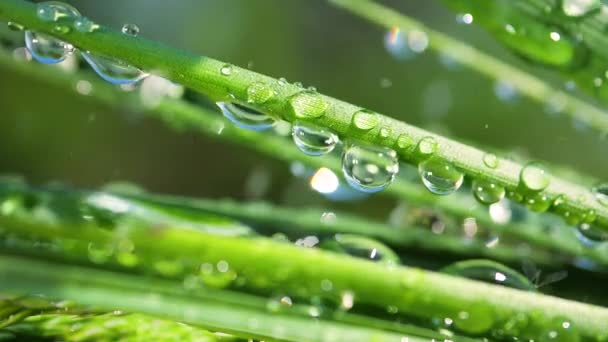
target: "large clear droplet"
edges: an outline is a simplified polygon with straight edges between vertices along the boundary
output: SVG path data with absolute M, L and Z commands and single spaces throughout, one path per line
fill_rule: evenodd
M 397 254 L 391 249 L 389 247 L 378 241 L 367 237 L 350 234 L 337 234 L 334 240 L 325 241 L 321 244 L 321 248 L 347 254 L 352 256 L 366 259 L 377 262 L 392 264 L 399 264 L 400 260 Z
M 608 207 L 608 183 L 604 184 L 602 184 L 597 186 L 593 188 L 593 191 L 595 195 L 597 200 L 601 205 L 606 206 Z
M 262 130 L 270 128 L 276 124 L 276 120 L 268 115 L 264 114 L 242 105 L 228 102 L 217 102 L 216 104 L 221 110 L 225 117 L 239 127 L 252 130 Z
M 520 176 L 520 182 L 528 189 L 532 191 L 542 191 L 548 186 L 550 182 L 550 178 L 549 174 L 542 165 L 536 162 L 531 162 L 524 166 L 521 171 Z
M 289 105 L 293 115 L 299 118 L 306 118 L 311 119 L 318 118 L 324 115 L 329 106 L 328 104 L 319 93 L 310 90 L 306 90 L 292 96 L 289 100 Z
M 344 175 L 349 184 L 356 189 L 364 192 L 371 193 L 377 192 L 386 188 L 393 180 L 399 169 L 399 164 L 395 151 L 387 148 L 369 146 L 365 146 L 353 144 L 347 147 L 343 153 L 342 162 L 342 167 Z
M 601 0 L 562 0 L 562 9 L 565 14 L 570 17 L 580 17 L 585 15 L 592 11 L 596 10 L 596 9 L 600 8 L 601 4 Z
M 447 195 L 452 193 L 459 189 L 462 184 L 465 176 L 451 164 L 447 162 L 443 161 L 438 158 L 431 158 L 421 163 L 418 166 L 420 176 L 425 187 L 431 192 L 438 195 Z
M 124 85 L 132 84 L 137 82 L 148 76 L 148 75 L 141 70 L 122 61 L 114 59 L 99 56 L 88 53 L 82 52 L 82 56 L 100 77 L 113 84 Z
M 65 3 L 57 1 L 45 1 L 47 2 L 42 2 L 37 5 L 37 15 L 41 20 L 49 22 L 55 22 L 62 19 L 67 18 L 76 18 L 81 16 L 79 11 L 73 7 Z
M 524 275 L 504 265 L 491 260 L 479 259 L 468 260 L 456 262 L 441 269 L 441 272 L 467 278 L 505 286 L 518 289 L 530 291 L 536 291 L 536 286 Z
M 297 122 L 293 125 L 292 132 L 292 136 L 295 143 L 298 148 L 307 155 L 318 156 L 331 152 L 334 148 L 339 140 L 337 135 L 325 128 L 320 127 L 305 123 Z
M 28 30 L 25 33 L 25 42 L 28 50 L 34 59 L 41 63 L 48 64 L 56 64 L 62 62 L 74 49 L 72 45 L 62 41 L 49 35 Z
M 484 181 L 480 180 L 474 180 L 472 184 L 473 193 L 476 199 L 480 202 L 484 204 L 492 204 L 500 201 L 505 195 L 505 189 L 501 186 L 494 183 Z

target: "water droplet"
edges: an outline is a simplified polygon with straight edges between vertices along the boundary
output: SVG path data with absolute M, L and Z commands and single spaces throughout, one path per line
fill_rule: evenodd
M 474 18 L 472 14 L 468 13 L 463 13 L 465 14 L 461 14 L 457 15 L 456 19 L 457 23 L 468 25 L 472 23 L 473 23 Z
M 362 236 L 350 234 L 337 234 L 333 240 L 325 241 L 321 244 L 321 248 L 347 254 L 356 257 L 366 259 L 377 262 L 392 264 L 399 264 L 400 260 L 396 253 L 387 246 L 376 240 Z
M 284 86 L 288 84 L 287 80 L 283 77 L 282 77 L 277 80 L 277 84 L 281 86 Z
M 606 206 L 608 207 L 608 183 L 604 184 L 602 184 L 595 187 L 594 187 L 592 191 L 593 191 L 595 195 L 597 200 L 601 205 Z
M 90 261 L 97 264 L 101 264 L 107 262 L 112 256 L 114 252 L 113 248 L 108 245 L 101 245 L 98 243 L 94 243 L 92 242 L 88 244 L 88 257 Z
M 501 186 L 494 183 L 489 182 L 480 180 L 474 180 L 472 184 L 473 193 L 476 199 L 480 202 L 484 204 L 492 204 L 500 201 L 504 197 L 505 193 L 505 189 Z
M 591 12 L 600 8 L 601 4 L 601 0 L 562 0 L 562 9 L 565 15 L 572 17 L 581 17 Z
M 380 136 L 383 138 L 387 138 L 391 136 L 392 134 L 392 129 L 387 127 L 384 127 L 380 129 Z
M 331 152 L 334 148 L 339 140 L 337 135 L 325 128 L 312 125 L 306 123 L 296 122 L 293 126 L 292 131 L 292 135 L 294 142 L 299 149 L 307 155 L 318 156 Z
M 140 30 L 138 26 L 135 24 L 127 23 L 122 26 L 121 31 L 124 34 L 135 37 L 139 34 Z
M 289 105 L 293 114 L 298 118 L 311 119 L 318 118 L 324 115 L 329 106 L 322 96 L 316 92 L 306 90 L 293 95 L 289 100 Z
M 410 147 L 414 144 L 414 142 L 413 138 L 409 135 L 404 133 L 399 136 L 397 140 L 397 145 L 399 149 L 406 149 Z
M 352 144 L 345 149 L 342 158 L 342 168 L 345 178 L 352 187 L 361 191 L 371 193 L 380 191 L 387 187 L 393 180 L 399 169 L 399 164 L 395 151 L 387 148 Z
M 227 102 L 217 102 L 216 104 L 221 110 L 224 116 L 239 127 L 252 130 L 264 130 L 273 127 L 276 123 L 275 119 L 267 115 L 254 110 L 239 104 Z
M 113 84 L 120 85 L 124 85 L 133 84 L 147 77 L 148 75 L 137 68 L 119 60 L 99 56 L 86 52 L 82 52 L 82 56 L 100 77 Z
M 430 136 L 426 137 L 425 137 L 420 140 L 417 146 L 417 151 L 420 155 L 424 157 L 428 157 L 435 153 L 436 152 L 438 148 L 438 144 L 435 138 Z
M 79 32 L 86 33 L 90 33 L 95 31 L 99 29 L 100 26 L 88 18 L 84 17 L 80 17 L 75 20 L 73 25 L 75 30 Z
M 564 318 L 558 317 L 551 320 L 546 329 L 542 334 L 538 340 L 541 342 L 579 342 L 581 338 L 579 331 L 575 327 L 571 321 Z
M 71 6 L 65 3 L 57 1 L 48 1 L 37 4 L 37 16 L 43 21 L 51 22 L 55 22 L 62 19 L 69 18 L 77 18 L 81 16 L 78 10 Z
M 423 183 L 428 190 L 433 193 L 439 195 L 447 195 L 452 193 L 459 189 L 462 184 L 465 176 L 451 164 L 436 158 L 432 158 L 418 164 L 419 173 Z
M 275 93 L 273 89 L 269 86 L 262 82 L 253 82 L 247 89 L 247 102 L 249 103 L 262 104 L 274 97 Z
M 233 69 L 232 65 L 228 64 L 224 64 L 220 69 L 220 71 L 221 75 L 225 76 L 229 76 L 232 74 L 233 70 Z
M 9 21 L 7 24 L 9 30 L 14 31 L 23 31 L 25 27 L 17 22 Z
M 441 269 L 441 272 L 467 278 L 518 289 L 530 291 L 536 291 L 536 286 L 524 275 L 502 264 L 491 260 L 481 259 L 473 259 L 453 263 Z
M 494 169 L 498 167 L 499 161 L 499 160 L 496 155 L 491 153 L 488 153 L 483 156 L 483 164 L 489 168 Z
M 34 59 L 41 63 L 48 64 L 55 64 L 64 61 L 71 51 L 73 51 L 73 46 L 49 35 L 28 30 L 25 33 L 25 42 L 28 50 Z
M 71 27 L 67 25 L 59 24 L 54 26 L 53 27 L 53 32 L 60 34 L 66 34 L 70 32 L 71 31 Z
M 525 205 L 533 211 L 540 212 L 544 212 L 548 210 L 551 206 L 553 202 L 547 195 L 541 193 L 525 197 Z
M 540 163 L 534 162 L 530 162 L 522 168 L 520 175 L 520 181 L 523 186 L 532 191 L 542 191 L 549 185 L 550 181 L 550 177 L 548 173 Z
M 576 235 L 583 245 L 591 247 L 595 247 L 601 243 L 608 241 L 608 232 L 602 229 L 596 227 L 588 223 L 580 223 L 577 227 Z
M 353 115 L 352 120 L 355 127 L 361 130 L 368 130 L 372 129 L 378 125 L 379 119 L 377 114 L 371 111 L 367 110 L 359 110 Z

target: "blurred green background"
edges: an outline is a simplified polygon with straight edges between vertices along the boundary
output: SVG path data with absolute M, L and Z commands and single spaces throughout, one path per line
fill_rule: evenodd
M 118 29 L 125 23 L 135 23 L 141 28 L 141 35 L 176 47 L 252 69 L 259 72 L 316 87 L 321 92 L 470 143 L 501 151 L 515 151 L 527 157 L 570 166 L 598 178 L 607 178 L 606 138 L 566 117 L 547 114 L 545 106 L 516 95 L 507 102 L 496 97 L 496 82 L 460 66 L 446 67 L 439 56 L 428 50 L 406 61 L 393 58 L 384 47 L 385 31 L 357 17 L 333 7 L 325 1 L 246 0 L 108 0 L 102 1 L 74 0 L 69 2 L 95 21 Z M 96 187 L 110 181 L 132 181 L 152 191 L 209 197 L 264 198 L 291 204 L 320 201 L 321 197 L 308 189 L 305 180 L 294 178 L 287 165 L 239 146 L 227 145 L 193 133 L 177 133 L 157 121 L 128 111 L 118 112 L 96 104 L 94 100 L 21 77 L 5 67 L 0 68 L 0 173 L 21 174 L 34 183 L 57 181 L 84 187 Z M 500 47 L 479 26 L 458 24 L 455 14 L 438 1 L 409 1 L 395 0 L 384 3 L 434 28 L 532 72 L 553 80 L 556 86 L 563 87 L 564 82 L 547 70 L 525 64 Z M 251 190 L 251 183 L 268 182 L 266 187 Z M 2 34 L 18 35 L 2 27 Z

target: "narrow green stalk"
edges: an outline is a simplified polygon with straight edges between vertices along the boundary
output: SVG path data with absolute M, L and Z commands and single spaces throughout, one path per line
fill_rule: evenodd
M 217 113 L 184 101 L 166 98 L 153 108 L 145 108 L 137 94 L 124 92 L 85 72 L 67 73 L 57 69 L 35 63 L 20 62 L 7 54 L 0 51 L 0 67 L 10 68 L 10 70 L 61 88 L 72 93 L 78 81 L 85 81 L 92 85 L 92 91 L 89 95 L 91 100 L 118 108 L 126 107 L 139 112 L 156 117 L 178 130 L 194 130 L 211 138 L 245 146 L 265 155 L 287 162 L 299 161 L 311 168 L 328 167 L 340 176 L 341 168 L 339 160 L 333 156 L 315 157 L 306 156 L 291 144 L 286 144 L 286 139 L 275 135 L 240 129 L 236 127 Z M 502 224 L 495 223 L 490 216 L 486 207 L 473 201 L 470 195 L 458 193 L 445 197 L 435 196 L 419 185 L 402 178 L 397 178 L 395 182 L 378 195 L 404 199 L 409 203 L 430 205 L 458 218 L 474 217 L 482 227 L 499 236 L 510 237 L 529 243 L 540 248 L 563 252 L 574 257 L 585 257 L 601 265 L 608 264 L 608 251 L 604 248 L 586 248 L 574 239 L 548 239 L 545 231 L 536 222 L 509 222 Z M 474 245 L 466 244 L 460 248 L 446 240 L 436 239 L 424 239 L 422 246 L 436 245 L 436 247 L 464 253 L 468 250 L 475 249 Z M 544 265 L 543 256 L 535 248 L 530 251 L 520 250 L 520 257 L 526 257 L 525 253 L 536 255 L 529 257 Z M 506 261 L 507 255 L 501 256 L 497 252 L 480 249 L 480 253 Z M 570 235 L 566 226 L 555 227 L 555 236 Z M 389 243 L 400 243 L 398 239 L 391 237 Z
M 491 331 L 502 330 L 505 335 L 538 339 L 566 322 L 582 337 L 598 339 L 607 331 L 608 309 L 530 292 L 521 291 L 413 268 L 379 264 L 319 250 L 298 247 L 264 238 L 220 236 L 191 229 L 176 229 L 169 226 L 140 223 L 133 221 L 117 222 L 115 227 L 97 227 L 92 220 L 82 223 L 57 220 L 45 210 L 36 210 L 37 215 L 27 214 L 16 209 L 1 217 L 0 226 L 8 233 L 13 233 L 13 239 L 7 239 L 2 250 L 6 251 L 10 242 L 14 250 L 26 251 L 15 242 L 14 234 L 30 235 L 33 240 L 53 242 L 46 252 L 38 255 L 44 258 L 61 258 L 69 262 L 87 264 L 87 258 L 105 268 L 160 275 L 167 278 L 179 279 L 181 284 L 192 284 L 192 277 L 212 287 L 233 287 L 242 291 L 269 293 L 279 293 L 297 298 L 319 297 L 339 304 L 346 292 L 353 295 L 355 306 L 371 306 L 381 309 L 392 307 L 400 313 L 428 321 L 439 316 L 452 319 L 457 330 L 467 334 L 487 336 Z M 0 285 L 37 293 L 41 291 L 57 298 L 77 298 L 81 303 L 102 305 L 111 295 L 106 288 L 99 287 L 99 292 L 89 295 L 81 291 L 89 276 L 81 271 L 57 271 L 48 266 L 34 267 L 7 257 L 0 267 L 5 270 Z M 121 289 L 115 302 L 129 306 L 124 309 L 153 314 L 147 302 L 137 295 Z M 51 275 L 71 286 L 67 289 L 53 286 L 60 280 L 31 279 L 30 284 L 36 284 L 36 288 L 29 288 L 15 280 L 33 275 L 46 275 L 44 268 Z M 184 306 L 167 304 L 167 312 L 179 309 L 181 315 L 198 306 L 184 300 Z M 147 281 L 139 284 L 148 291 L 155 288 L 153 282 Z M 84 283 L 70 281 L 74 275 L 79 275 Z M 40 287 L 57 292 L 45 292 Z M 229 332 L 226 326 L 216 326 Z M 131 255 L 126 260 L 124 253 Z
M 181 84 L 204 93 L 217 100 L 233 101 L 246 104 L 249 87 L 255 84 L 270 89 L 271 97 L 264 102 L 254 100 L 253 108 L 291 122 L 298 120 L 329 128 L 339 134 L 343 139 L 358 141 L 371 145 L 395 148 L 404 161 L 415 163 L 422 159 L 414 145 L 399 149 L 398 138 L 403 136 L 416 143 L 425 138 L 434 139 L 437 143 L 433 158 L 454 165 L 470 177 L 485 180 L 504 187 L 523 197 L 527 194 L 521 192 L 520 176 L 522 165 L 506 159 L 499 159 L 497 168 L 492 169 L 484 164 L 485 152 L 379 114 L 373 114 L 374 127 L 366 130 L 359 129 L 353 122 L 353 116 L 362 108 L 330 97 L 317 94 L 295 101 L 292 96 L 302 93 L 303 89 L 293 84 L 282 85 L 278 80 L 234 66 L 229 76 L 220 72 L 226 64 L 216 60 L 187 53 L 142 38 L 125 35 L 102 26 L 96 32 L 84 33 L 74 30 L 62 34 L 54 32 L 55 23 L 41 21 L 36 15 L 36 5 L 21 0 L 5 0 L 0 3 L 0 18 L 17 22 L 31 29 L 52 34 L 84 50 L 121 60 L 146 70 L 150 70 Z M 608 207 L 601 206 L 590 189 L 550 175 L 550 184 L 538 193 L 552 199 L 560 198 L 560 204 L 549 209 L 568 217 L 593 218 L 596 226 L 608 229 Z M 380 135 L 380 129 L 389 127 L 392 133 L 387 138 Z M 361 0 L 356 4 L 367 4 Z

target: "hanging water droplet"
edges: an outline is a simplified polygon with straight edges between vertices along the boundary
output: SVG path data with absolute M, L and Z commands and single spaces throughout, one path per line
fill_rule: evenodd
M 350 234 L 337 234 L 333 240 L 325 241 L 320 246 L 325 249 L 343 253 L 356 257 L 362 258 L 378 262 L 390 264 L 399 264 L 400 260 L 396 253 L 387 246 L 376 240 L 362 236 Z
M 328 104 L 319 93 L 307 90 L 298 93 L 289 98 L 289 104 L 292 114 L 299 118 L 310 119 L 318 118 L 324 115 L 329 106 Z
M 17 22 L 9 21 L 7 24 L 9 30 L 14 31 L 23 31 L 25 27 Z
M 122 26 L 121 31 L 124 34 L 135 37 L 139 34 L 140 30 L 138 26 L 135 24 L 127 23 Z
M 459 189 L 462 184 L 465 176 L 451 164 L 436 158 L 432 158 L 418 164 L 419 173 L 423 183 L 428 190 L 433 193 L 439 195 L 447 195 L 452 193 Z
M 441 272 L 467 278 L 505 286 L 518 289 L 530 291 L 536 291 L 536 286 L 524 275 L 502 264 L 491 260 L 479 259 L 473 259 L 453 263 L 441 269 Z
M 540 163 L 534 162 L 530 162 L 521 169 L 520 176 L 520 181 L 523 186 L 532 191 L 542 191 L 549 185 L 550 181 L 550 176 L 549 174 Z
M 253 82 L 247 89 L 247 102 L 249 103 L 262 104 L 266 102 L 272 98 L 275 94 L 274 90 L 266 84 L 262 82 Z
M 438 145 L 437 141 L 434 137 L 428 136 L 429 137 L 425 137 L 420 140 L 417 146 L 417 152 L 423 157 L 428 157 L 435 153 L 437 151 Z
M 76 30 L 83 33 L 90 33 L 95 31 L 99 29 L 100 26 L 88 18 L 84 17 L 80 17 L 75 20 L 73 25 L 75 30 Z
M 148 76 L 148 75 L 139 69 L 120 60 L 98 56 L 87 52 L 82 52 L 82 56 L 100 77 L 113 84 L 120 85 L 124 85 L 133 84 Z
M 597 186 L 593 188 L 593 191 L 595 195 L 597 200 L 600 204 L 604 206 L 608 206 L 608 183 L 604 184 L 602 184 Z
M 217 105 L 224 115 L 228 119 L 239 127 L 252 130 L 264 130 L 273 127 L 276 123 L 275 119 L 267 115 L 254 110 L 239 104 L 227 102 L 216 102 Z
M 488 153 L 483 156 L 483 162 L 486 167 L 493 169 L 497 168 L 499 163 L 499 160 L 496 155 L 491 153 Z
M 47 2 L 42 2 L 37 5 L 37 15 L 42 21 L 53 22 L 66 18 L 77 18 L 81 16 L 79 11 L 73 7 L 65 3 L 57 1 L 45 1 Z
M 525 198 L 525 205 L 533 211 L 540 212 L 544 212 L 548 210 L 551 206 L 553 202 L 547 195 L 539 193 L 539 194 L 532 195 Z
M 562 9 L 565 15 L 572 17 L 581 17 L 587 14 L 592 11 L 599 9 L 601 5 L 601 0 L 562 0 Z
M 345 149 L 342 158 L 342 168 L 345 178 L 352 187 L 363 192 L 371 193 L 380 191 L 387 187 L 393 180 L 399 169 L 399 164 L 395 151 L 387 148 L 352 144 Z
M 379 122 L 379 119 L 377 114 L 371 111 L 367 110 L 359 110 L 352 116 L 352 121 L 355 127 L 361 130 L 370 130 L 377 126 Z
M 500 201 L 504 197 L 505 193 L 505 189 L 501 186 L 494 183 L 489 182 L 480 180 L 474 180 L 472 184 L 473 193 L 476 199 L 480 202 L 484 204 L 492 204 Z
M 337 135 L 325 128 L 320 127 L 301 122 L 296 122 L 293 126 L 292 131 L 292 135 L 294 142 L 299 149 L 307 155 L 318 156 L 331 152 L 334 148 L 339 140 Z
M 25 42 L 28 50 L 34 59 L 41 63 L 48 64 L 54 64 L 62 62 L 73 50 L 73 46 L 49 35 L 28 30 L 25 33 Z
M 579 240 L 582 244 L 590 247 L 594 247 L 604 242 L 608 241 L 608 232 L 602 229 L 596 227 L 588 223 L 582 223 L 577 226 L 576 234 Z

